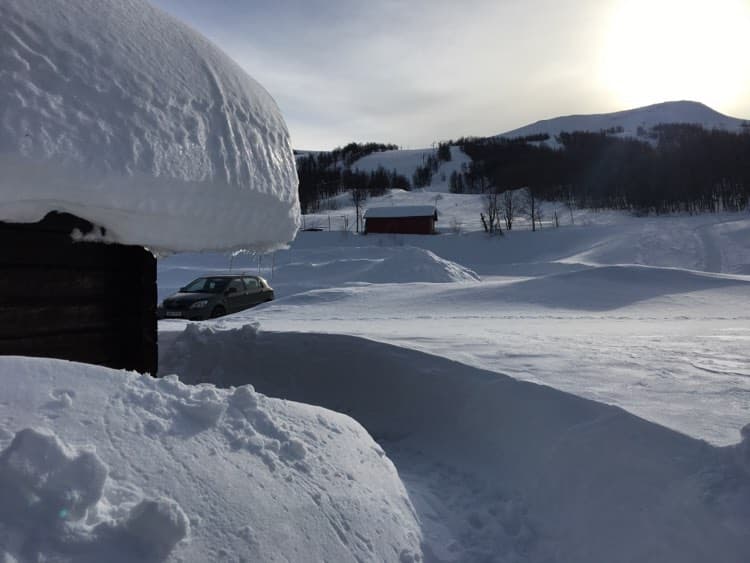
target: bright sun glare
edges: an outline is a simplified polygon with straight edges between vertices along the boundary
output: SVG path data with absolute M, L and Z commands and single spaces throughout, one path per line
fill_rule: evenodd
M 634 107 L 669 100 L 695 100 L 726 111 L 736 106 L 743 96 L 747 97 L 750 84 L 750 0 L 619 0 L 611 15 L 606 32 L 600 62 L 600 78 L 606 91 L 623 107 Z

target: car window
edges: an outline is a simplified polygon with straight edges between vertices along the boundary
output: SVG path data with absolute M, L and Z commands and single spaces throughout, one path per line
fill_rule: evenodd
M 254 290 L 260 288 L 259 283 L 257 279 L 255 278 L 249 277 L 245 277 L 244 280 L 248 290 Z
M 224 278 L 198 278 L 185 287 L 184 291 L 188 292 L 209 293 L 221 293 L 227 285 L 227 280 Z
M 239 293 L 245 291 L 245 287 L 240 279 L 233 279 L 230 283 L 228 287 L 228 289 L 233 288 Z

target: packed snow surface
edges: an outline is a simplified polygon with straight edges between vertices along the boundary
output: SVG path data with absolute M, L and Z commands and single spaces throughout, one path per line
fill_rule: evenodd
M 185 561 L 420 561 L 421 535 L 412 504 L 394 466 L 362 427 L 347 416 L 316 407 L 267 398 L 248 386 L 220 390 L 210 385 L 186 386 L 173 376 L 161 379 L 55 360 L 2 357 L 0 361 L 0 561 L 26 562 L 49 561 L 74 563 Z M 248 327 L 234 336 L 251 341 L 257 336 L 254 327 Z
M 0 221 L 36 222 L 51 210 L 70 212 L 106 228 L 110 239 L 160 250 L 190 251 L 247 247 L 269 249 L 293 239 L 298 221 L 297 176 L 287 128 L 271 96 L 220 50 L 196 32 L 142 0 L 4 0 L 0 5 L 0 174 Z

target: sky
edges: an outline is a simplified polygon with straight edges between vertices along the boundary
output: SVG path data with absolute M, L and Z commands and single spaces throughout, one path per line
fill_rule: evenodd
M 438 141 L 469 135 L 484 136 L 497 134 L 543 119 L 564 115 L 610 112 L 671 100 L 696 100 L 733 117 L 750 118 L 750 0 L 372 0 L 151 0 L 156 5 L 178 17 L 214 41 L 270 92 L 285 116 L 296 149 L 325 150 L 354 141 L 391 142 L 405 148 L 425 148 Z

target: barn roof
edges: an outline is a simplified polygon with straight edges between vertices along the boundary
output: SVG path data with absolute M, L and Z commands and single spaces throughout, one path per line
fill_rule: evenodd
M 433 217 L 437 218 L 437 210 L 435 206 L 427 205 L 421 206 L 398 206 L 376 207 L 368 208 L 365 213 L 364 218 L 402 218 L 425 217 Z
M 71 213 L 107 229 L 113 241 L 168 251 L 191 251 L 245 248 L 268 249 L 293 239 L 299 222 L 296 169 L 287 127 L 273 98 L 222 51 L 197 32 L 143 0 L 1 0 L 0 11 L 0 221 L 35 222 L 53 210 Z

